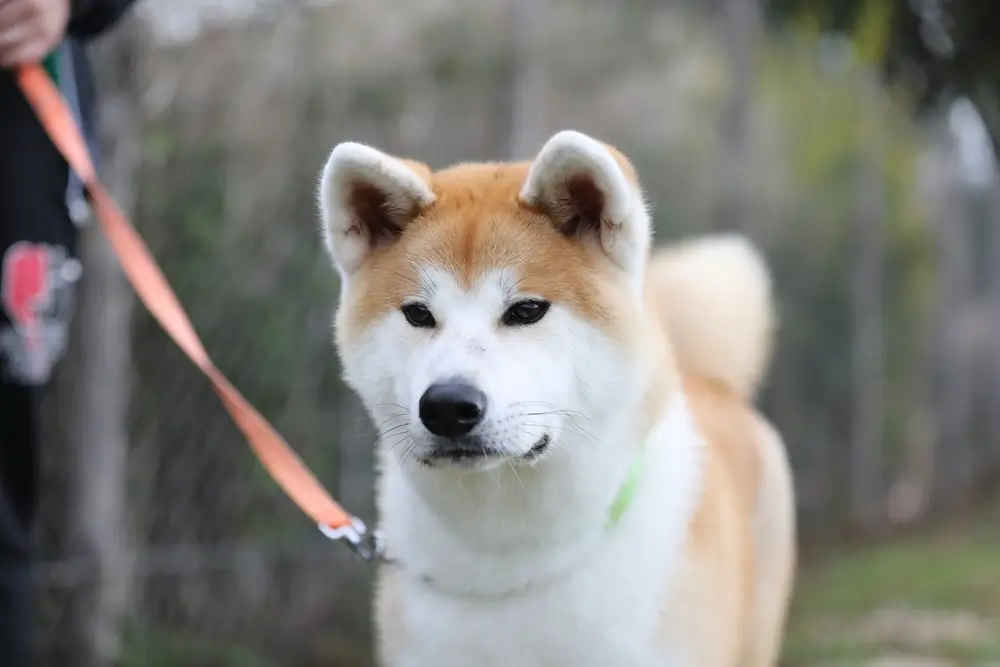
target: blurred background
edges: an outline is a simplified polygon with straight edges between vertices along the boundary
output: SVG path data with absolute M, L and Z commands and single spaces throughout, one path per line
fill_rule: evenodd
M 984 667 L 1000 665 L 1000 189 L 1000 7 L 992 0 L 145 0 L 113 36 L 96 45 L 105 176 L 159 259 L 218 365 L 278 428 L 346 507 L 372 520 L 372 432 L 361 407 L 342 384 L 329 330 L 339 286 L 318 241 L 313 188 L 331 146 L 342 140 L 361 141 L 441 167 L 458 160 L 529 158 L 553 131 L 573 127 L 615 144 L 636 163 L 653 207 L 660 242 L 720 229 L 744 231 L 761 244 L 774 268 L 781 319 L 780 345 L 761 404 L 785 435 L 796 474 L 803 560 L 783 664 L 789 666 Z M 84 240 L 85 269 L 72 349 L 50 397 L 40 564 L 43 667 L 324 667 L 370 665 L 369 588 L 373 570 L 322 537 L 266 477 L 209 387 L 133 297 L 99 232 L 91 227 Z

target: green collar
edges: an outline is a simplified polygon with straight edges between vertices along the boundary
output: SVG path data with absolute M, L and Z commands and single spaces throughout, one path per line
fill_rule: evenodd
M 630 507 L 634 499 L 638 484 L 645 462 L 645 453 L 644 449 L 637 454 L 629 468 L 623 481 L 608 511 L 607 527 L 612 528 L 616 526 L 621 518 Z

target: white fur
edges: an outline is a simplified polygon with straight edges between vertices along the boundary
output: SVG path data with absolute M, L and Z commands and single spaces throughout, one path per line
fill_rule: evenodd
M 525 204 L 553 209 L 553 204 L 566 203 L 570 198 L 566 187 L 572 178 L 583 176 L 589 178 L 605 197 L 605 206 L 600 227 L 600 245 L 609 258 L 628 274 L 637 294 L 642 290 L 646 259 L 651 241 L 651 224 L 640 190 L 631 184 L 616 160 L 605 146 L 593 138 L 575 131 L 566 130 L 558 133 L 548 140 L 533 163 L 520 194 L 521 199 Z
M 399 561 L 407 635 L 415 638 L 405 657 L 387 667 L 616 665 L 659 667 L 685 663 L 666 660 L 667 647 L 655 645 L 654 631 L 674 563 L 681 558 L 686 531 L 699 498 L 702 445 L 681 393 L 644 443 L 635 420 L 643 395 L 660 368 L 633 355 L 590 324 L 556 303 L 537 325 L 504 329 L 496 324 L 509 302 L 534 295 L 512 291 L 519 278 L 509 270 L 494 271 L 466 292 L 445 269 L 428 266 L 412 296 L 429 306 L 439 324 L 437 331 L 410 327 L 399 312 L 389 313 L 356 338 L 342 342 L 346 379 L 362 396 L 383 434 L 379 504 L 381 526 L 389 557 Z M 431 442 L 417 415 L 417 401 L 430 383 L 457 375 L 470 379 L 487 394 L 489 405 L 484 429 L 493 445 L 514 455 L 525 452 L 545 432 L 554 440 L 550 452 L 528 465 L 497 462 L 488 468 L 426 467 L 416 461 Z M 608 510 L 640 448 L 648 454 L 634 502 L 616 528 L 607 529 Z
M 446 267 L 423 263 L 408 299 L 426 304 L 438 324 L 434 329 L 412 327 L 397 308 L 387 312 L 358 331 L 348 325 L 359 290 L 346 289 L 338 313 L 338 341 L 346 379 L 364 401 L 380 434 L 379 515 L 388 556 L 399 564 L 390 571 L 392 599 L 381 602 L 382 614 L 399 614 L 392 640 L 406 646 L 401 653 L 383 642 L 384 667 L 688 667 L 694 658 L 680 653 L 690 642 L 667 645 L 662 632 L 664 602 L 677 583 L 691 520 L 701 500 L 705 445 L 680 390 L 669 395 L 669 406 L 650 406 L 645 400 L 666 370 L 666 343 L 644 318 L 658 315 L 635 308 L 635 339 L 617 340 L 559 302 L 535 325 L 501 327 L 502 313 L 516 300 L 539 296 L 518 291 L 522 278 L 512 265 L 481 276 L 476 285 L 464 286 Z M 617 266 L 634 296 L 641 297 L 651 231 L 642 196 L 605 146 L 577 132 L 561 132 L 544 145 L 519 195 L 526 204 L 566 211 L 569 180 L 584 176 L 604 195 L 596 246 Z M 335 150 L 324 176 L 323 203 L 331 251 L 346 276 L 363 264 L 371 248 L 352 237 L 356 224 L 341 195 L 350 182 L 376 183 L 406 204 L 427 202 L 433 196 L 419 177 L 398 160 L 349 143 Z M 486 414 L 476 431 L 507 456 L 473 466 L 419 463 L 435 443 L 419 419 L 418 401 L 429 385 L 458 376 L 478 386 L 487 396 Z M 639 452 L 646 458 L 633 501 L 618 525 L 607 526 L 608 512 Z M 551 439 L 551 447 L 536 460 L 518 460 L 545 434 Z M 659 407 L 652 430 L 640 417 Z
M 323 235 L 327 249 L 345 279 L 358 269 L 370 255 L 374 241 L 364 223 L 349 206 L 348 196 L 353 185 L 366 184 L 377 188 L 387 195 L 389 205 L 394 211 L 405 212 L 433 203 L 435 197 L 427 183 L 401 161 L 366 145 L 347 141 L 336 146 L 329 157 L 322 173 L 319 189 L 319 200 L 323 225 Z
M 663 594 L 677 570 L 689 521 L 698 502 L 703 442 L 680 395 L 646 442 L 634 444 L 647 448 L 646 462 L 634 501 L 618 525 L 608 530 L 605 526 L 607 508 L 622 479 L 633 448 L 622 442 L 591 456 L 580 454 L 590 444 L 582 437 L 529 473 L 521 473 L 519 483 L 509 469 L 495 479 L 451 477 L 433 482 L 394 467 L 386 468 L 381 509 L 391 555 L 401 558 L 402 612 L 413 643 L 395 667 L 546 667 L 550 665 L 657 667 L 687 664 L 687 659 L 656 641 Z M 575 488 L 576 503 L 553 489 Z M 611 418 L 605 425 L 628 433 L 628 427 Z
M 512 455 L 524 454 L 544 435 L 549 435 L 555 449 L 569 435 L 592 429 L 589 419 L 611 405 L 638 401 L 646 384 L 635 373 L 639 365 L 621 357 L 617 344 L 556 302 L 541 321 L 528 327 L 502 327 L 497 324 L 507 307 L 518 300 L 538 295 L 512 290 L 519 278 L 511 269 L 486 274 L 470 291 L 464 290 L 447 270 L 430 266 L 421 270 L 422 281 L 407 298 L 426 303 L 439 323 L 437 330 L 413 328 L 397 310 L 386 314 L 355 343 L 342 350 L 346 381 L 361 395 L 381 430 L 396 429 L 385 437 L 394 466 L 404 454 L 411 466 L 431 445 L 431 436 L 419 421 L 418 402 L 429 385 L 458 376 L 471 382 L 485 392 L 488 402 L 487 417 L 477 430 L 491 445 Z M 587 383 L 582 385 L 572 369 L 590 367 Z M 600 444 L 591 441 L 583 446 L 599 450 Z

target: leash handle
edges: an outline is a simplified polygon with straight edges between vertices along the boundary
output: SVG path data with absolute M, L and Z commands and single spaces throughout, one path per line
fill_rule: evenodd
M 329 494 L 278 432 L 243 396 L 213 363 L 189 319 L 147 246 L 99 178 L 81 132 L 64 99 L 52 81 L 39 65 L 28 65 L 17 71 L 18 84 L 51 140 L 84 184 L 92 207 L 124 272 L 140 299 L 170 337 L 211 383 L 226 409 L 267 472 L 297 506 L 314 521 L 329 538 L 345 540 L 352 547 L 361 543 L 365 530 L 363 522 L 346 512 Z

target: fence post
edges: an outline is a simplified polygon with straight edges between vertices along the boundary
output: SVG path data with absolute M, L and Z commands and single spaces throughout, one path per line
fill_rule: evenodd
M 131 358 L 131 323 L 134 298 L 110 246 L 95 224 L 82 232 L 79 251 L 85 269 L 79 287 L 71 353 L 59 389 L 58 405 L 66 412 L 67 497 L 65 533 L 69 549 L 92 565 L 81 587 L 72 594 L 67 618 L 68 642 L 64 645 L 70 665 L 109 667 L 119 658 L 122 621 L 127 612 L 132 584 L 133 560 L 128 531 L 127 468 Z M 102 176 L 126 212 L 132 208 L 139 160 L 138 128 L 133 81 L 137 51 L 137 21 L 129 19 L 94 51 L 94 64 L 100 91 L 98 140 L 102 154 Z

